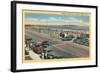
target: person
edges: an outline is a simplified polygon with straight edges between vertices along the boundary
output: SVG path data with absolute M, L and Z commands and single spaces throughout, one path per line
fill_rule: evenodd
M 29 45 L 25 45 L 25 55 L 28 55 L 29 53 Z
M 48 58 L 48 54 L 46 50 L 44 50 L 44 59 L 47 59 Z
M 41 54 L 41 58 L 44 59 L 44 52 L 42 50 Z

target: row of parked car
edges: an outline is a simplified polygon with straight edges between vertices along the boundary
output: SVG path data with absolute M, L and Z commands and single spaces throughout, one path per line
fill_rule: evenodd
M 30 49 L 31 48 L 34 52 L 39 53 L 45 49 L 49 46 L 50 46 L 50 42 L 46 40 L 41 42 L 37 42 L 34 40 L 30 38 L 28 38 L 28 40 L 27 38 L 25 42 L 27 47 L 28 45 Z
M 36 42 L 36 41 L 30 38 L 29 38 L 27 39 L 26 40 L 26 45 L 30 46 L 28 47 L 32 49 L 30 50 L 33 50 L 33 52 L 36 52 L 34 53 L 39 54 L 41 59 L 45 58 L 43 59 L 50 59 L 61 58 L 63 57 L 54 56 L 56 55 L 50 54 L 54 51 L 47 48 L 53 44 L 49 43 L 51 42 L 46 40 L 41 42 Z M 28 52 L 25 53 L 28 54 Z

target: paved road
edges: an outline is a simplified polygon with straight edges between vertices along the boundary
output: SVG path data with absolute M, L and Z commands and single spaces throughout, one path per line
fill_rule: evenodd
M 52 50 L 53 50 L 54 53 L 58 54 L 58 55 L 62 53 L 65 57 L 66 54 L 68 54 L 72 55 L 73 58 L 74 56 L 77 57 L 88 57 L 89 55 L 88 47 L 87 49 L 84 49 L 81 47 L 74 45 L 74 43 L 68 42 L 64 44 L 58 44 L 48 47 Z M 65 48 L 66 45 L 67 48 Z
M 89 48 L 87 46 L 81 45 L 74 43 L 71 41 L 67 41 L 63 42 L 60 40 L 49 36 L 49 35 L 42 33 L 38 33 L 34 31 L 30 30 L 26 30 L 26 36 L 30 37 L 39 41 L 50 40 L 48 41 L 54 42 L 55 40 L 56 44 L 54 44 L 54 45 L 49 47 L 48 49 L 52 49 L 54 54 L 58 55 L 62 55 L 66 57 L 68 57 L 70 55 L 72 57 L 88 57 L 89 55 Z M 65 48 L 66 45 L 67 48 Z
M 39 33 L 31 30 L 26 30 L 26 36 L 29 37 L 30 37 L 37 40 L 37 41 L 41 41 L 48 40 L 52 42 L 60 43 L 62 41 L 53 37 L 51 37 L 48 35 L 43 33 Z

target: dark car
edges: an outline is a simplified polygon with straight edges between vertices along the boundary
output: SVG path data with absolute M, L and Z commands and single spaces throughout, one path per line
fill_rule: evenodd
M 31 38 L 27 38 L 25 41 L 26 44 L 29 44 L 30 43 L 32 39 Z
M 43 41 L 42 44 L 43 47 L 46 48 L 49 46 L 50 46 L 50 42 L 48 41 Z

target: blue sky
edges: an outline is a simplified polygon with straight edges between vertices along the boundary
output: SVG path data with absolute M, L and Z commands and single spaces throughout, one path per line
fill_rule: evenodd
M 39 21 L 52 22 L 81 22 L 88 23 L 89 21 L 89 16 L 84 16 L 72 15 L 68 15 L 58 14 L 60 15 L 56 14 L 46 14 L 32 13 L 26 13 L 25 15 L 26 21 Z

